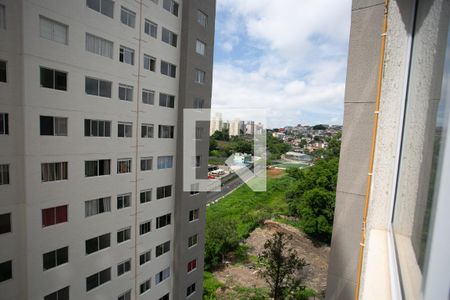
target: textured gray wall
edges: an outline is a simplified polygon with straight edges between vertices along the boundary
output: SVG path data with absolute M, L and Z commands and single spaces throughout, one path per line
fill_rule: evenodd
M 375 108 L 377 77 L 384 7 L 384 2 L 380 0 L 353 0 L 352 14 L 345 98 L 344 111 L 344 123 L 337 189 L 336 206 L 328 274 L 326 299 L 353 299 L 356 288 L 360 235 L 369 164 L 373 123 L 373 115 Z
M 183 165 L 184 159 L 192 160 L 190 157 L 184 157 L 183 148 L 183 108 L 192 108 L 196 97 L 203 98 L 205 102 L 205 108 L 211 108 L 213 52 L 216 0 L 189 0 L 183 2 L 181 43 L 179 103 L 178 122 L 177 161 L 175 213 L 174 274 L 173 299 L 186 299 L 186 288 L 195 282 L 197 291 L 189 299 L 202 299 L 202 293 L 204 258 L 204 239 L 205 219 L 206 197 L 205 193 L 200 193 L 192 197 L 189 192 L 183 192 Z M 202 156 L 201 167 L 197 169 L 197 178 L 207 179 L 207 165 L 209 149 L 209 122 L 204 122 L 200 125 L 205 128 L 202 140 L 197 142 L 197 154 Z M 206 84 L 195 84 L 195 68 L 201 69 L 206 72 Z M 197 23 L 197 13 L 198 9 L 208 15 L 208 23 L 206 29 Z M 206 42 L 206 56 L 201 56 L 195 52 L 196 39 Z M 188 223 L 189 210 L 200 208 L 199 222 Z M 189 249 L 187 245 L 189 235 L 198 234 L 198 246 Z M 197 260 L 197 270 L 187 275 L 187 263 L 196 257 Z

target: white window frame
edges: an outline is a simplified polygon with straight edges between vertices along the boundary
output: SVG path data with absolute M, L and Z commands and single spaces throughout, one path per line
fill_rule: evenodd
M 141 266 L 146 264 L 151 261 L 151 256 L 152 250 L 151 249 L 144 252 L 139 255 L 139 265 Z M 144 257 L 144 262 L 141 262 L 141 257 Z
M 131 271 L 131 264 L 132 260 L 133 259 L 129 258 L 117 264 L 117 277 L 119 277 Z M 123 270 L 120 270 L 120 268 L 123 268 Z M 128 270 L 127 268 L 128 265 Z
M 0 185 L 9 185 L 10 183 L 10 169 L 9 164 L 2 164 L 4 163 L 0 164 Z
M 118 135 L 116 135 L 120 138 L 131 138 L 132 136 L 132 131 L 133 131 L 132 127 L 133 123 L 129 122 L 118 122 Z M 123 136 L 119 135 L 121 125 L 122 127 L 123 125 Z
M 156 94 L 154 90 L 142 89 L 142 101 L 144 104 L 153 105 L 154 105 L 155 98 L 155 94 Z M 148 95 L 152 95 L 151 101 L 143 100 L 151 97 Z
M 206 54 L 206 43 L 205 43 L 202 41 L 198 39 L 196 41 L 196 53 L 200 55 L 205 56 Z
M 121 44 L 119 51 L 119 61 L 126 64 L 133 65 L 134 65 L 135 57 L 135 50 L 122 45 Z
M 118 96 L 119 100 L 132 102 L 133 100 L 134 87 L 129 85 L 123 84 L 119 84 L 118 87 Z
M 92 34 L 86 32 L 85 49 L 88 52 L 95 54 L 112 59 L 113 59 L 114 48 L 114 44 L 113 42 Z
M 68 27 L 67 25 L 62 23 L 40 15 L 39 17 L 40 37 L 61 44 L 68 45 Z M 56 34 L 57 30 L 57 28 L 59 28 L 63 30 L 64 34 L 64 41 L 61 40 L 57 38 Z M 45 22 L 49 25 L 51 30 L 49 33 L 49 35 L 45 35 L 45 33 L 43 30 L 44 22 Z
M 205 84 L 206 78 L 206 72 L 202 70 L 198 69 L 196 69 L 195 72 L 196 76 L 195 77 L 195 82 L 199 84 Z
M 85 216 L 86 218 L 105 213 L 111 212 L 111 197 L 101 197 L 103 198 L 99 198 L 85 201 Z M 102 203 L 103 207 L 103 211 L 100 211 L 101 204 L 99 203 Z
M 158 24 L 154 22 L 147 19 L 145 19 L 144 32 L 146 34 L 154 38 L 157 38 L 158 26 Z M 148 27 L 148 31 L 147 33 L 147 29 Z
M 195 247 L 198 243 L 198 234 L 194 234 L 194 235 L 188 237 L 188 248 L 190 248 Z
M 141 124 L 141 138 L 154 138 L 154 125 L 152 124 Z M 143 137 L 143 128 L 146 128 L 146 133 Z M 148 133 L 152 132 L 151 133 L 151 134 Z M 149 130 L 150 129 L 152 130 Z
M 131 240 L 131 226 L 125 228 L 123 228 L 117 231 L 116 237 L 117 239 L 117 244 L 121 244 L 130 240 Z M 119 234 L 123 234 L 123 240 L 121 241 L 119 241 Z
M 124 158 L 122 159 L 117 159 L 117 174 L 128 174 L 132 172 L 132 159 L 130 158 Z M 122 163 L 125 168 L 125 172 L 121 170 L 122 166 Z
M 136 20 L 136 13 L 133 11 L 123 6 L 121 6 L 121 12 L 120 19 L 121 23 L 128 26 L 132 28 L 135 28 Z M 124 19 L 125 16 L 125 21 Z
M 162 27 L 162 30 L 161 39 L 163 42 L 168 44 L 176 48 L 178 44 L 178 34 L 177 34 L 170 30 L 164 27 Z
M 153 157 L 142 157 L 140 163 L 141 166 L 140 170 L 143 171 L 149 171 L 153 170 Z M 145 168 L 142 167 L 145 166 Z
M 203 12 L 204 11 L 198 10 L 197 13 L 197 19 L 196 19 L 198 24 L 202 26 L 203 28 L 207 28 L 208 22 L 208 15 Z M 204 19 L 204 23 L 203 21 Z
M 131 201 L 132 193 L 124 193 L 126 194 L 121 194 L 117 195 L 116 199 L 117 203 L 116 208 L 117 206 L 117 210 L 119 210 L 131 207 Z M 122 203 L 120 209 L 119 206 L 119 202 L 121 202 Z M 128 198 L 129 196 L 128 202 L 125 200 L 127 196 Z M 129 205 L 124 205 L 127 204 Z
M 149 71 L 154 72 L 156 71 L 156 65 L 157 61 L 156 58 L 147 54 L 144 54 L 144 69 Z

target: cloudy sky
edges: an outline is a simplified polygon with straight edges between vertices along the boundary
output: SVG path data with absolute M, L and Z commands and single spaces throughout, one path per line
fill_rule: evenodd
M 281 127 L 289 125 L 326 123 L 331 124 L 341 124 L 342 120 L 346 65 L 350 22 L 351 0 L 217 0 L 217 6 L 212 109 L 239 107 L 252 108 L 266 108 L 268 112 L 268 127 Z

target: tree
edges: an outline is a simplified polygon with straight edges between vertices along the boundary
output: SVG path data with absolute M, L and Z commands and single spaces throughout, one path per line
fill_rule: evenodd
M 304 259 L 298 258 L 296 251 L 287 246 L 288 241 L 292 239 L 291 235 L 286 236 L 283 232 L 276 232 L 272 237 L 272 239 L 266 241 L 264 245 L 264 249 L 261 254 L 259 254 L 258 259 L 263 268 L 261 275 L 268 284 L 271 290 L 271 295 L 274 300 L 285 299 L 289 297 L 289 292 L 292 291 L 297 290 L 301 282 L 301 279 L 298 275 L 301 270 L 306 264 Z
M 207 265 L 207 269 L 213 269 L 221 264 L 223 261 L 226 253 L 236 248 L 239 244 L 236 224 L 234 221 L 227 219 L 208 219 L 206 223 L 205 238 L 205 264 Z

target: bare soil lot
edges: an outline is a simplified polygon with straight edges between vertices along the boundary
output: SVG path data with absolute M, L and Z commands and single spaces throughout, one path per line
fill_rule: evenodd
M 250 247 L 248 255 L 257 256 L 262 250 L 265 242 L 272 237 L 275 232 L 282 232 L 292 235 L 293 239 L 289 241 L 289 246 L 296 250 L 299 257 L 304 258 L 307 264 L 303 271 L 304 283 L 307 287 L 312 288 L 320 294 L 326 289 L 326 285 L 328 262 L 328 258 L 330 250 L 329 246 L 322 244 L 313 243 L 307 236 L 296 228 L 292 226 L 269 220 L 265 222 L 263 227 L 255 229 L 246 240 L 246 244 Z M 258 274 L 258 270 L 253 262 L 238 265 L 230 264 L 220 270 L 214 272 L 214 276 L 227 287 L 220 293 L 225 297 L 220 299 L 226 299 L 226 290 L 231 289 L 237 286 L 251 288 L 268 288 L 267 284 Z

